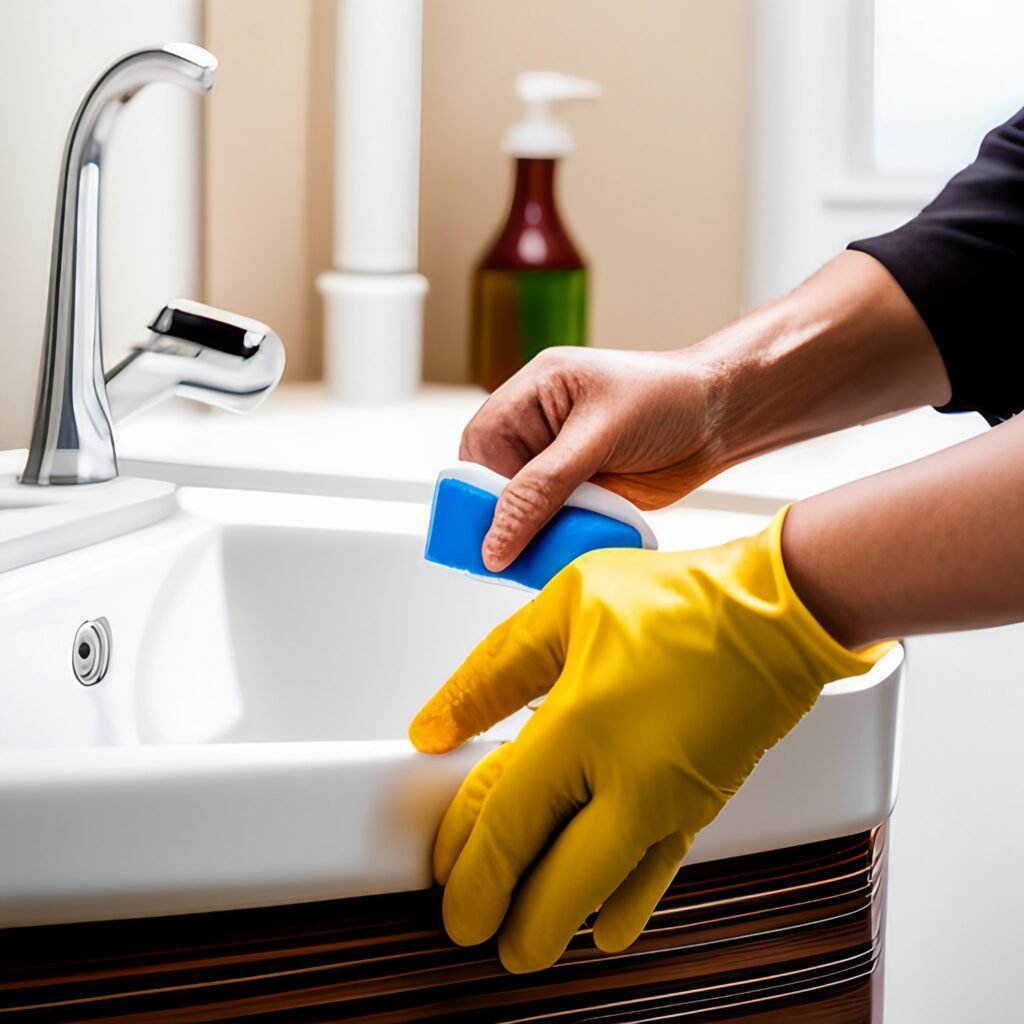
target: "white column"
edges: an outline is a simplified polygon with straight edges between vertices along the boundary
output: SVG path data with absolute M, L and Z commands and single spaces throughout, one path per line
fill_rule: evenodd
M 325 300 L 325 371 L 329 391 L 338 398 L 355 402 L 392 401 L 410 397 L 421 382 L 422 310 L 428 282 L 417 272 L 422 36 L 422 0 L 339 0 L 336 83 L 334 270 L 321 275 L 316 283 Z

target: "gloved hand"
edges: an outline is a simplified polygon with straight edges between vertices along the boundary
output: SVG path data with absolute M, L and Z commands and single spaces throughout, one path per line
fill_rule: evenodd
M 699 830 L 710 823 L 768 750 L 813 706 L 825 682 L 865 672 L 889 647 L 886 643 L 855 654 L 833 641 L 798 599 L 787 580 L 780 545 L 785 509 L 763 533 L 713 548 L 682 553 L 605 549 L 582 556 L 555 577 L 536 598 L 491 633 L 412 721 L 409 738 L 420 751 L 447 752 L 544 693 L 546 698 L 515 740 L 490 753 L 468 776 L 442 821 L 434 849 L 434 875 L 446 887 L 442 912 L 449 935 L 462 946 L 483 942 L 501 928 L 499 951 L 504 966 L 517 973 L 552 965 L 589 914 L 600 908 L 592 930 L 597 947 L 609 952 L 626 949 L 639 935 Z

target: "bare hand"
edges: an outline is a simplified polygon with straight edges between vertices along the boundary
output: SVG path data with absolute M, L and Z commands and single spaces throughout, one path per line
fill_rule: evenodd
M 496 572 L 511 563 L 578 485 L 590 479 L 626 497 L 644 510 L 667 506 L 716 473 L 708 449 L 706 370 L 684 353 L 649 353 L 567 348 L 547 349 L 493 394 L 468 425 L 463 434 L 459 458 L 483 464 L 511 479 L 499 500 L 482 552 L 486 567 Z

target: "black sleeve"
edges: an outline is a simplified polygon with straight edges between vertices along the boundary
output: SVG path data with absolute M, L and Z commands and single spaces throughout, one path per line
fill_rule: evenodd
M 941 412 L 978 411 L 993 425 L 1024 409 L 1024 138 L 1024 108 L 985 137 L 976 160 L 951 180 L 936 199 L 912 220 L 890 233 L 853 242 L 848 248 L 870 254 L 887 268 L 924 319 L 943 357 L 952 384 L 952 398 Z

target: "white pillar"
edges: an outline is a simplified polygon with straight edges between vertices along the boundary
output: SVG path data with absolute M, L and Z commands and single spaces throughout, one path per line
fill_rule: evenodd
M 353 402 L 392 401 L 410 397 L 419 385 L 422 361 L 422 310 L 428 282 L 417 271 L 422 35 L 422 0 L 339 0 L 336 95 L 334 270 L 321 275 L 317 283 L 325 301 L 325 368 L 329 393 Z

